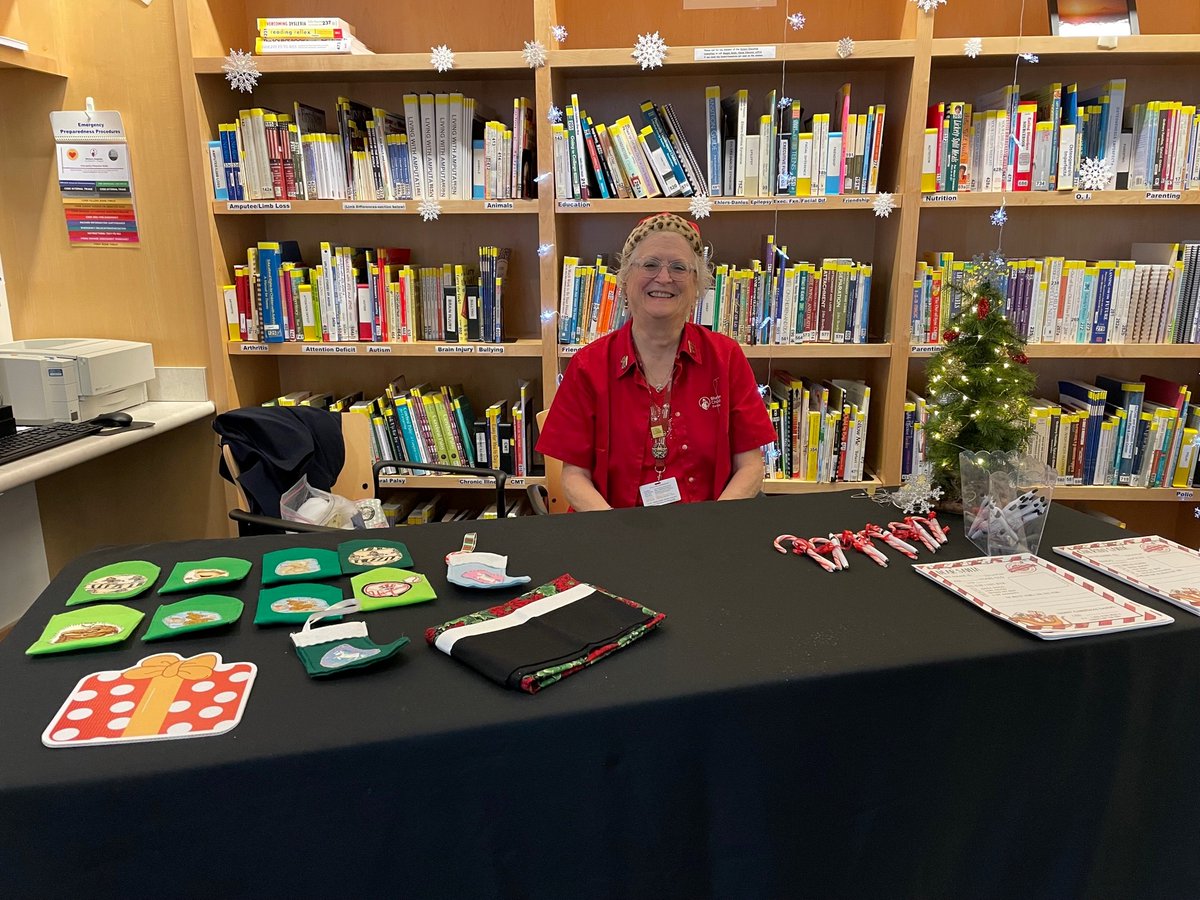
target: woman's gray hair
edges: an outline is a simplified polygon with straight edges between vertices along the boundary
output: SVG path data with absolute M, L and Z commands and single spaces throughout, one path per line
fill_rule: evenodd
M 661 213 L 642 220 L 636 225 L 627 238 L 617 260 L 618 270 L 617 275 L 619 284 L 624 292 L 631 266 L 636 248 L 645 238 L 653 234 L 666 233 L 678 234 L 686 241 L 694 256 L 693 263 L 697 279 L 697 300 L 701 299 L 711 289 L 714 279 L 714 267 L 711 245 L 702 241 L 698 228 L 695 224 L 673 213 Z

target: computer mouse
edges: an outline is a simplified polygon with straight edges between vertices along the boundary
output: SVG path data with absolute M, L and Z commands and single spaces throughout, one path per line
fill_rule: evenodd
M 91 424 L 102 426 L 106 428 L 125 428 L 132 424 L 133 420 L 132 416 L 128 413 L 121 411 L 115 411 L 95 417 L 91 420 Z

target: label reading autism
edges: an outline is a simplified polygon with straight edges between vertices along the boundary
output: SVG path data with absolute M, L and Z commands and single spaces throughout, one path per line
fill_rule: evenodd
M 233 201 L 226 204 L 227 211 L 286 211 L 291 210 L 292 206 L 291 202 L 247 201 Z
M 1092 200 L 1093 196 L 1092 192 L 1076 192 L 1073 198 L 1077 201 L 1084 202 Z
M 958 201 L 959 197 L 957 193 L 942 193 L 940 194 L 924 194 L 922 198 L 924 202 L 941 203 L 953 203 Z
M 485 344 L 476 347 L 476 353 L 482 355 L 505 355 L 505 347 L 500 345 L 491 345 Z
M 514 210 L 514 203 L 511 201 L 485 201 L 484 208 L 486 210 Z
M 476 348 L 471 345 L 447 344 L 440 344 L 435 347 L 435 354 L 470 354 L 474 353 Z
M 559 200 L 557 203 L 557 209 L 561 210 L 578 209 L 586 209 L 591 208 L 591 201 L 587 200 Z
M 343 202 L 342 207 L 343 211 L 402 211 L 406 209 L 406 202 Z
M 269 345 L 262 343 L 242 343 L 240 346 L 241 352 L 248 353 L 269 352 Z
M 1182 196 L 1180 192 L 1166 191 L 1148 191 L 1145 195 L 1146 201 L 1176 201 L 1180 200 Z
M 389 354 L 393 353 L 393 347 L 389 345 L 373 345 L 368 346 L 365 351 L 369 354 Z
M 700 47 L 694 48 L 694 61 L 706 60 L 710 61 L 733 60 L 776 59 L 776 48 L 773 44 L 763 46 L 734 46 Z

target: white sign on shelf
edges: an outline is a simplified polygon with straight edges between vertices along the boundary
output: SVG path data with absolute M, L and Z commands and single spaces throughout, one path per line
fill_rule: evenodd
M 777 47 L 773 45 L 764 45 L 760 46 L 738 46 L 694 47 L 694 61 L 714 61 L 775 59 Z

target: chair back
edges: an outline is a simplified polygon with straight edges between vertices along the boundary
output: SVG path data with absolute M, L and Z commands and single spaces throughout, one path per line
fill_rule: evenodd
M 562 470 L 562 461 L 549 456 L 544 456 L 545 468 L 546 507 L 551 514 L 567 512 L 568 504 L 562 492 L 561 482 Z M 542 431 L 549 409 L 538 411 L 536 418 L 539 433 Z

